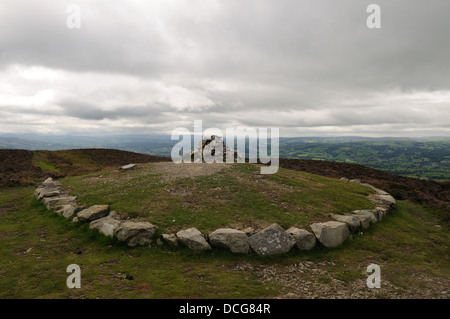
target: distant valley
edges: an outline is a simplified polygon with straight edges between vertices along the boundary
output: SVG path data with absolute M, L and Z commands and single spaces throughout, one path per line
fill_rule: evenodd
M 302 137 L 298 138 L 280 138 L 280 157 L 284 158 L 305 159 L 310 159 L 359 164 L 384 171 L 393 174 L 423 179 L 438 180 L 450 180 L 450 138 L 430 138 L 422 139 L 400 138 L 329 137 Z M 170 157 L 171 148 L 178 141 L 172 141 L 168 135 L 148 135 L 74 136 L 15 135 L 0 137 L 0 148 L 7 149 L 46 150 L 64 150 L 80 148 L 110 148 L 146 154 Z

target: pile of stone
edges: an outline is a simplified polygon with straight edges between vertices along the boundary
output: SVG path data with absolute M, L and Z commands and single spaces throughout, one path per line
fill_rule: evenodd
M 76 200 L 76 196 L 70 196 L 63 191 L 61 183 L 48 178 L 46 181 L 37 185 L 34 194 L 35 198 L 41 201 L 49 210 L 53 210 L 58 214 L 70 219 L 74 222 L 89 222 L 91 229 L 96 229 L 105 236 L 114 236 L 120 241 L 126 243 L 129 247 L 148 245 L 152 242 L 154 236 L 157 230 L 156 226 L 147 222 L 125 221 L 121 220 L 116 212 L 110 212 L 109 205 L 94 205 L 87 208 L 77 205 Z
M 184 246 L 196 251 L 208 251 L 214 249 L 225 249 L 237 254 L 247 254 L 253 252 L 261 256 L 273 255 L 286 253 L 294 247 L 301 251 L 308 251 L 316 247 L 317 242 L 328 248 L 332 248 L 342 245 L 347 239 L 363 230 L 380 221 L 389 213 L 396 203 L 395 199 L 384 191 L 376 188 L 369 184 L 362 184 L 375 190 L 375 194 L 371 194 L 368 198 L 378 206 L 374 209 L 356 210 L 347 215 L 330 214 L 331 221 L 310 224 L 310 231 L 293 227 L 285 230 L 277 224 L 273 224 L 257 232 L 250 230 L 243 230 L 227 228 L 220 228 L 207 235 L 202 234 L 199 230 L 194 227 L 182 230 L 172 234 L 163 234 L 155 241 L 159 246 L 166 245 L 175 247 Z M 80 222 L 90 222 L 90 229 L 95 229 L 106 236 L 112 236 L 132 247 L 151 244 L 157 231 L 157 227 L 151 223 L 134 221 L 124 221 L 120 219 L 117 213 L 109 211 L 109 205 L 96 205 L 86 208 L 76 205 L 76 196 L 70 196 L 64 192 L 60 183 L 50 178 L 38 185 L 35 191 L 35 197 L 43 202 L 49 210 L 53 210 L 65 217 Z M 362 183 L 358 180 L 350 180 L 342 178 L 343 182 Z
M 223 162 L 227 162 L 227 153 L 232 153 L 234 161 L 241 160 L 242 157 L 237 150 L 233 150 L 225 145 L 223 140 L 220 136 L 212 135 L 209 139 L 207 138 L 200 141 L 197 147 L 190 153 L 191 161 L 195 162 L 199 161 L 196 157 L 200 159 L 206 154 L 210 154 L 215 157 L 223 157 Z M 195 155 L 198 154 L 198 156 Z

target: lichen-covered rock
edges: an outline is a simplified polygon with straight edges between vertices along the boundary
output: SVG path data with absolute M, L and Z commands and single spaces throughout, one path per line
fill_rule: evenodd
M 304 251 L 308 251 L 315 247 L 316 243 L 316 238 L 313 234 L 306 230 L 297 228 L 295 227 L 290 227 L 286 232 L 293 236 L 296 240 L 296 245 L 298 249 Z
M 182 230 L 176 233 L 176 235 L 180 243 L 184 245 L 193 250 L 200 251 L 210 250 L 212 249 L 208 242 L 205 239 L 200 231 L 199 231 L 195 228 L 190 228 L 188 229 Z
M 109 211 L 109 205 L 95 205 L 90 207 L 79 212 L 77 215 L 78 220 L 82 222 L 90 222 L 99 219 L 108 215 Z
M 251 247 L 257 254 L 262 256 L 279 254 L 288 252 L 297 242 L 293 236 L 289 234 L 280 226 L 276 224 L 272 224 L 272 225 L 264 229 L 249 237 L 249 243 Z
M 335 220 L 336 221 L 342 222 L 346 224 L 347 224 L 348 227 L 351 233 L 357 233 L 361 227 L 361 223 L 360 219 L 354 216 L 348 215 L 343 215 L 331 214 L 331 218 Z
M 156 226 L 150 223 L 146 222 L 140 222 L 124 221 L 114 230 L 114 234 L 120 242 L 121 241 L 127 243 L 128 246 L 133 247 L 140 245 L 141 246 L 147 245 L 151 244 L 153 238 L 157 230 Z
M 90 229 L 96 229 L 101 233 L 106 236 L 110 236 L 111 238 L 114 234 L 114 231 L 120 226 L 121 222 L 120 220 L 116 219 L 111 214 L 107 216 L 96 220 L 95 220 L 90 223 Z
M 248 241 L 248 237 L 245 232 L 233 229 L 223 228 L 216 230 L 208 236 L 210 240 L 212 246 L 222 248 L 229 250 L 234 253 L 241 253 L 245 254 L 249 252 L 250 248 Z
M 340 245 L 349 237 L 350 233 L 348 228 L 346 224 L 341 222 L 335 221 L 329 221 L 325 223 L 315 223 L 310 226 L 316 237 L 325 247 L 331 248 L 336 247 Z

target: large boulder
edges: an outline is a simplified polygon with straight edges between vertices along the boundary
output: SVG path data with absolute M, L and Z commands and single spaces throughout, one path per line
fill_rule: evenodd
M 245 232 L 238 230 L 225 228 L 221 228 L 216 230 L 208 236 L 210 240 L 212 246 L 222 248 L 229 250 L 234 253 L 242 253 L 244 254 L 249 252 L 250 248 L 248 241 L 248 237 Z
M 365 229 L 369 227 L 371 223 L 376 223 L 378 220 L 373 210 L 356 210 L 354 211 L 353 211 L 355 218 L 356 216 L 359 220 L 360 219 L 362 227 Z
M 297 228 L 296 227 L 292 227 L 285 231 L 293 236 L 296 240 L 296 245 L 298 249 L 304 251 L 308 251 L 315 247 L 316 243 L 316 238 L 313 234 L 306 230 Z
M 179 246 L 178 239 L 176 235 L 177 234 L 162 234 L 161 237 L 162 242 L 175 247 Z
M 114 231 L 120 226 L 121 222 L 120 220 L 116 219 L 112 213 L 111 214 L 105 217 L 95 220 L 90 223 L 90 229 L 96 229 L 101 233 L 106 236 L 110 236 L 111 238 L 114 234 Z
M 156 226 L 150 223 L 146 222 L 138 222 L 126 221 L 121 223 L 118 227 L 114 229 L 114 234 L 119 241 L 125 242 L 128 246 L 133 247 L 140 245 L 141 246 L 147 245 L 151 244 L 153 238 L 157 230 Z
M 76 196 L 57 196 L 55 197 L 47 197 L 43 198 L 42 203 L 46 206 L 48 210 L 52 210 L 56 209 L 56 207 L 64 205 L 74 204 L 75 205 Z
M 330 214 L 331 218 L 335 220 L 336 221 L 345 223 L 348 227 L 351 233 L 357 233 L 361 227 L 361 223 L 360 219 L 355 216 L 347 215 Z
M 335 221 L 330 221 L 323 223 L 315 223 L 310 226 L 316 237 L 325 247 L 331 248 L 336 247 L 340 245 L 347 239 L 350 234 L 349 230 L 346 224 L 341 222 Z
M 109 205 L 95 205 L 90 207 L 79 212 L 77 215 L 78 220 L 82 222 L 90 222 L 99 219 L 108 215 L 109 211 Z
M 295 238 L 291 235 L 286 232 L 282 227 L 276 224 L 272 224 L 272 225 L 264 229 L 249 237 L 249 243 L 251 247 L 257 254 L 262 256 L 279 254 L 288 252 L 297 242 Z
M 208 242 L 205 239 L 200 231 L 195 228 L 191 228 L 183 230 L 182 230 L 176 233 L 176 235 L 180 243 L 184 245 L 193 250 L 200 251 L 210 250 L 212 249 Z

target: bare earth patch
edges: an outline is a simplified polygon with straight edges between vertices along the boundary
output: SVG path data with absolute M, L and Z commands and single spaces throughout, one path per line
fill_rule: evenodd
M 289 299 L 360 299 L 383 298 L 397 299 L 414 298 L 430 298 L 449 299 L 449 281 L 445 278 L 429 276 L 422 273 L 408 274 L 413 277 L 417 284 L 412 287 L 404 288 L 396 285 L 382 276 L 381 289 L 369 289 L 366 284 L 366 278 L 360 278 L 347 281 L 336 279 L 336 274 L 331 270 L 335 263 L 331 261 L 315 262 L 305 261 L 299 263 L 286 266 L 278 265 L 253 265 L 247 262 L 241 262 L 235 265 L 232 270 L 240 272 L 251 272 L 261 281 L 266 284 L 272 283 L 281 284 L 280 295 L 276 298 Z M 360 268 L 362 274 L 365 271 L 362 265 Z
M 231 166 L 231 164 L 219 163 L 214 163 L 210 164 L 206 163 L 184 163 L 176 164 L 172 162 L 161 162 L 152 164 L 151 169 L 161 174 L 161 177 L 164 182 L 170 182 L 177 179 L 190 178 L 194 178 L 199 176 L 203 176 L 212 175 L 217 173 L 225 169 L 229 169 Z

